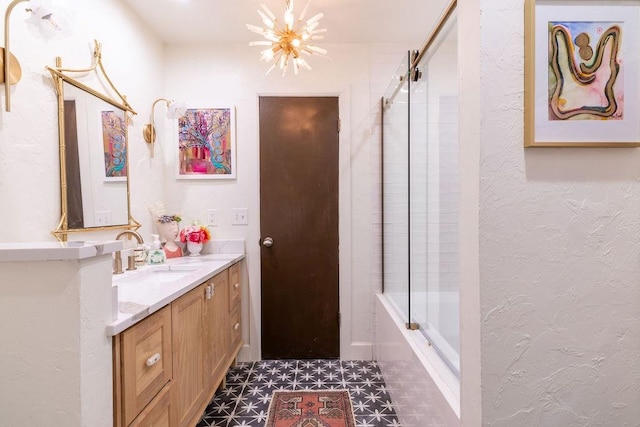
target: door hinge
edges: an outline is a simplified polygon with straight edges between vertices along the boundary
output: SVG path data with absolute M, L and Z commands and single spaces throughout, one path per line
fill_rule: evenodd
M 337 124 L 337 130 L 339 134 L 341 131 L 341 119 L 338 119 Z
M 338 311 L 337 316 L 338 326 L 341 326 L 341 313 L 339 312 Z

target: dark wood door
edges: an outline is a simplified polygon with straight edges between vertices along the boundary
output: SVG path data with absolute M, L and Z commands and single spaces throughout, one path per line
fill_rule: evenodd
M 339 358 L 339 281 L 338 258 L 338 97 L 260 97 L 260 207 L 261 247 L 261 319 L 262 359 L 302 358 Z M 274 242 L 269 248 L 268 237 Z

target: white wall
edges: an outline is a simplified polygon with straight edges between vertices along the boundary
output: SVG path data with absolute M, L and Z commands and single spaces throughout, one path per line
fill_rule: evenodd
M 476 375 L 481 374 L 481 398 L 482 426 L 519 426 L 636 425 L 640 417 L 640 267 L 640 224 L 640 153 L 639 149 L 523 148 L 523 3 L 509 0 L 479 0 L 461 4 L 464 15 L 460 22 L 465 42 L 461 50 L 462 78 L 473 82 L 468 95 L 462 88 L 462 149 L 471 148 L 463 157 L 471 162 L 463 177 L 463 205 L 474 211 L 474 186 L 479 192 L 479 305 L 473 306 L 473 261 L 463 262 L 463 308 L 480 309 L 478 319 L 463 318 L 463 385 L 465 381 L 465 362 L 470 362 L 470 386 L 477 386 Z M 465 389 L 472 402 L 479 396 L 467 386 L 463 386 L 463 424 L 477 426 L 479 411 L 465 404 Z M 470 357 L 477 357 L 474 341 L 480 338 L 481 354 L 479 368 Z M 463 231 L 474 221 L 472 213 L 465 215 Z M 473 45 L 478 30 L 479 51 Z M 473 417 L 464 422 L 466 408 Z M 479 182 L 469 175 L 479 171 Z M 474 241 L 462 242 L 474 247 Z
M 313 71 L 283 79 L 275 72 L 265 78 L 267 65 L 258 61 L 259 49 L 244 45 L 168 47 L 165 58 L 164 48 L 131 11 L 119 2 L 100 0 L 92 2 L 90 9 L 83 1 L 71 0 L 66 6 L 76 14 L 72 37 L 56 41 L 43 41 L 32 36 L 23 21 L 27 14 L 20 5 L 14 9 L 11 20 L 12 50 L 22 63 L 23 80 L 12 89 L 13 112 L 0 112 L 0 194 L 9 207 L 0 210 L 0 220 L 10 225 L 0 239 L 7 242 L 52 240 L 50 233 L 59 221 L 60 197 L 56 97 L 44 65 L 53 65 L 55 56 L 61 56 L 65 67 L 85 67 L 90 62 L 94 38 L 103 44 L 103 62 L 110 78 L 138 113 L 129 129 L 129 148 L 132 216 L 142 224 L 141 232 L 147 242 L 154 229 L 148 207 L 159 200 L 188 218 L 205 218 L 205 209 L 218 208 L 220 225 L 212 230 L 217 238 L 247 238 L 249 275 L 253 292 L 244 313 L 251 314 L 250 358 L 258 358 L 259 280 L 258 250 L 253 243 L 258 241 L 257 108 L 258 96 L 284 94 L 340 96 L 343 123 L 341 161 L 341 204 L 351 213 L 341 221 L 341 241 L 347 258 L 341 260 L 341 297 L 343 304 L 343 356 L 347 358 L 371 358 L 371 316 L 373 291 L 379 288 L 378 268 L 371 268 L 372 237 L 377 233 L 369 220 L 377 195 L 371 193 L 371 178 L 377 171 L 370 147 L 377 148 L 376 128 L 372 131 L 372 118 L 377 114 L 379 95 L 372 97 L 369 77 L 372 69 L 369 45 L 345 45 L 327 46 L 332 60 L 312 58 Z M 238 179 L 234 181 L 200 182 L 175 180 L 172 165 L 173 153 L 168 143 L 173 124 L 163 119 L 162 103 L 157 109 L 156 120 L 165 133 L 160 133 L 155 159 L 150 159 L 148 147 L 142 138 L 141 129 L 148 119 L 152 102 L 160 96 L 188 101 L 192 105 L 234 104 L 237 108 Z M 249 226 L 230 226 L 230 207 L 249 207 Z M 70 240 L 95 240 L 113 238 L 116 232 L 71 234 Z M 362 299 L 372 300 L 371 305 L 354 304 Z M 421 40 L 401 49 L 417 48 Z M 392 75 L 383 76 L 385 86 Z
M 147 147 L 142 138 L 142 125 L 147 122 L 152 100 L 160 94 L 162 70 L 161 61 L 162 47 L 151 33 L 141 26 L 138 18 L 126 7 L 117 2 L 106 0 L 93 0 L 90 8 L 82 0 L 68 0 L 65 7 L 75 13 L 71 36 L 63 39 L 45 41 L 33 35 L 24 20 L 28 17 L 24 4 L 18 4 L 10 15 L 11 51 L 19 60 L 22 67 L 22 80 L 11 89 L 12 112 L 4 112 L 4 95 L 0 96 L 3 108 L 0 112 L 0 195 L 2 202 L 0 221 L 6 225 L 0 238 L 2 242 L 46 241 L 54 240 L 50 233 L 56 226 L 60 218 L 60 200 L 57 101 L 49 72 L 44 69 L 46 65 L 55 66 L 55 56 L 61 56 L 63 67 L 84 68 L 91 64 L 94 39 L 102 43 L 102 61 L 111 80 L 138 113 L 129 129 L 129 138 L 132 215 L 144 225 L 141 231 L 148 237 L 149 229 L 148 204 L 163 194 L 161 169 L 149 161 Z M 83 233 L 70 239 L 90 240 L 114 238 L 116 233 Z
M 340 157 L 340 204 L 341 298 L 343 321 L 341 351 L 343 358 L 371 358 L 371 316 L 369 307 L 357 304 L 364 296 L 368 301 L 370 292 L 370 223 L 359 219 L 368 218 L 371 208 L 369 181 L 369 48 L 365 45 L 327 45 L 331 60 L 312 57 L 309 61 L 314 71 L 301 71 L 299 75 L 283 78 L 275 71 L 265 77 L 268 65 L 259 61 L 259 49 L 243 45 L 171 45 L 166 48 L 164 96 L 185 102 L 192 108 L 235 106 L 237 127 L 237 179 L 200 181 L 175 179 L 176 138 L 175 123 L 165 120 L 159 146 L 163 154 L 166 192 L 165 204 L 168 210 L 182 213 L 184 220 L 198 219 L 206 222 L 206 209 L 218 209 L 219 225 L 211 228 L 214 238 L 245 238 L 250 292 L 244 302 L 243 313 L 250 329 L 244 331 L 244 341 L 250 346 L 242 352 L 242 357 L 257 360 L 260 356 L 260 305 L 259 196 L 258 100 L 260 95 L 326 95 L 339 96 L 342 125 Z M 231 225 L 231 208 L 247 207 L 249 224 L 245 226 Z
M 105 326 L 112 318 L 110 275 L 112 254 L 107 254 L 82 260 L 5 262 L 0 263 L 0 275 L 2 282 L 0 289 L 0 334 L 3 344 L 0 349 L 0 426 L 42 425 L 76 427 L 87 426 L 113 426 L 112 351 L 111 338 L 105 334 Z
M 639 384 L 640 322 L 637 308 L 640 304 L 638 225 L 640 153 L 635 149 L 522 149 L 523 4 L 507 0 L 467 0 L 459 3 L 461 91 L 461 235 L 462 421 L 466 425 L 512 425 L 625 425 L 640 420 Z M 11 15 L 12 52 L 22 61 L 23 79 L 12 91 L 12 113 L 0 112 L 0 220 L 6 225 L 0 241 L 7 242 L 48 240 L 59 218 L 58 152 L 55 95 L 44 67 L 60 55 L 65 66 L 84 67 L 90 58 L 93 38 L 103 42 L 103 60 L 109 75 L 139 114 L 129 128 L 133 215 L 142 222 L 145 238 L 150 232 L 149 204 L 166 197 L 166 204 L 188 215 L 203 217 L 210 200 L 220 200 L 220 226 L 213 229 L 214 236 L 247 238 L 252 317 L 251 356 L 256 355 L 259 294 L 258 239 L 257 126 L 257 95 L 262 94 L 348 94 L 349 112 L 351 231 L 347 237 L 351 248 L 350 298 L 355 301 L 380 285 L 379 265 L 373 242 L 380 238 L 364 218 L 379 222 L 379 210 L 372 204 L 371 184 L 376 188 L 376 137 L 370 130 L 377 107 L 371 50 L 365 46 L 328 46 L 333 62 L 313 61 L 314 70 L 295 79 L 282 79 L 276 74 L 265 77 L 256 49 L 243 46 L 169 47 L 164 63 L 162 47 L 118 1 L 94 0 L 89 9 L 79 0 L 68 1 L 78 18 L 73 38 L 46 42 L 33 37 L 25 25 L 21 5 Z M 239 178 L 234 182 L 177 182 L 168 171 L 170 148 L 164 145 L 157 160 L 150 160 L 140 132 L 154 99 L 163 95 L 196 103 L 232 103 L 238 107 Z M 371 340 L 370 306 L 351 312 L 348 342 L 366 350 Z M 227 207 L 249 207 L 249 227 L 230 226 Z M 95 235 L 83 234 L 79 239 L 92 239 Z

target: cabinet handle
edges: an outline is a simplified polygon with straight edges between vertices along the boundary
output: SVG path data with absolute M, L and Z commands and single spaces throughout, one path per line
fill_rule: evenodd
M 235 283 L 234 285 L 234 289 L 238 289 L 240 285 L 239 283 Z
M 233 328 L 235 332 L 236 331 L 239 329 L 240 325 L 239 323 L 236 323 Z
M 207 285 L 205 289 L 205 296 L 207 300 L 211 299 L 211 298 L 213 294 L 213 289 L 212 285 Z
M 148 358 L 146 362 L 146 366 L 150 367 L 156 364 L 161 358 L 161 357 L 160 353 L 155 353 L 155 354 Z

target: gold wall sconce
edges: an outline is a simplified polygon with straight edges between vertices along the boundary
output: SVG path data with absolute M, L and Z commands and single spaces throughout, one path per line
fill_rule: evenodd
M 0 48 L 2 55 L 0 59 L 2 71 L 0 74 L 0 83 L 4 83 L 5 87 L 5 111 L 11 112 L 10 95 L 10 86 L 17 84 L 20 80 L 22 74 L 20 65 L 17 59 L 10 51 L 9 43 L 10 39 L 9 24 L 11 12 L 17 4 L 24 2 L 31 2 L 31 7 L 26 9 L 32 16 L 26 21 L 37 28 L 42 36 L 46 38 L 51 38 L 56 35 L 64 33 L 66 20 L 62 13 L 55 13 L 43 3 L 38 0 L 13 0 L 7 7 L 4 17 L 4 48 Z
M 155 127 L 154 111 L 158 102 L 165 101 L 167 109 L 167 118 L 172 120 L 183 116 L 186 111 L 186 104 L 182 102 L 178 102 L 164 98 L 158 98 L 153 102 L 150 117 L 150 122 L 143 126 L 143 136 L 145 141 L 150 144 L 151 150 L 150 156 L 154 158 L 154 147 L 157 134 Z

